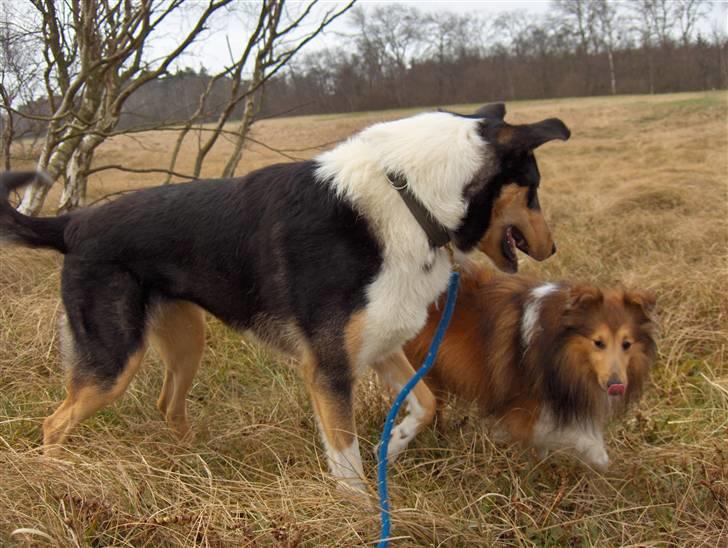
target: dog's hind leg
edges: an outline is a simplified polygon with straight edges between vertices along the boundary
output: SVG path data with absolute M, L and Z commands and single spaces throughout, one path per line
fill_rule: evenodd
M 92 378 L 86 381 L 70 378 L 67 384 L 67 396 L 65 400 L 52 415 L 46 418 L 43 425 L 43 441 L 46 451 L 50 451 L 55 447 L 62 445 L 70 432 L 74 427 L 97 411 L 110 404 L 123 394 L 142 362 L 145 352 L 144 347 L 133 354 L 127 361 L 122 372 L 110 386 L 101 385 Z
M 144 338 L 146 326 L 146 297 L 143 289 L 132 275 L 111 264 L 93 264 L 68 256 L 64 265 L 62 280 L 62 295 L 68 323 L 63 328 L 63 351 L 67 372 L 67 399 L 43 424 L 44 445 L 48 448 L 62 444 L 75 426 L 98 410 L 110 404 L 123 394 L 142 362 L 146 347 Z
M 437 404 L 436 398 L 424 382 L 420 380 L 406 398 L 407 408 L 407 413 L 405 417 L 393 430 L 388 449 L 388 459 L 391 463 L 407 446 L 420 430 L 432 422 L 436 414 Z M 402 350 L 399 350 L 386 358 L 372 365 L 378 376 L 397 394 L 415 373 L 413 368 Z
M 311 398 L 321 437 L 326 450 L 329 472 L 346 486 L 361 491 L 366 491 L 365 482 L 353 412 L 353 379 L 347 367 L 340 369 L 329 366 L 333 364 L 317 360 L 310 352 L 306 351 L 302 361 L 303 378 Z
M 194 304 L 183 301 L 177 301 L 162 304 L 154 316 L 150 331 L 150 340 L 159 353 L 165 367 L 165 376 L 157 404 L 168 424 L 180 438 L 184 438 L 190 434 L 185 399 L 191 387 L 203 354 L 205 342 L 204 312 Z

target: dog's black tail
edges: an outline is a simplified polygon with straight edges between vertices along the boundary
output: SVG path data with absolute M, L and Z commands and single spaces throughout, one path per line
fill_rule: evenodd
M 46 174 L 33 171 L 24 172 L 6 172 L 0 173 L 0 243 L 5 242 L 13 243 L 29 247 L 53 249 L 65 254 L 67 247 L 64 238 L 65 228 L 71 218 L 67 215 L 56 217 L 35 218 L 24 215 L 15 210 L 8 200 L 11 191 L 25 186 L 35 180 L 45 184 L 52 183 Z

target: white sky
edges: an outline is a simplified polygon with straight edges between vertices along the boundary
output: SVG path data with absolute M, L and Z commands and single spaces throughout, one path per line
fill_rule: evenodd
M 241 51 L 248 34 L 242 13 L 247 9 L 255 10 L 258 2 L 249 0 L 237 0 L 232 11 L 217 14 L 211 22 L 210 28 L 197 43 L 193 45 L 176 65 L 180 67 L 191 67 L 195 69 L 205 66 L 209 72 L 215 73 L 229 63 L 230 57 L 228 42 L 234 54 Z M 488 0 L 470 1 L 454 0 L 452 1 L 429 1 L 401 2 L 429 12 L 448 11 L 459 13 L 499 14 L 504 11 L 522 10 L 539 16 L 547 13 L 550 8 L 550 0 Z M 165 24 L 162 35 L 151 43 L 150 53 L 159 55 L 175 46 L 181 38 L 182 32 L 190 27 L 194 18 L 193 13 L 174 14 Z M 350 31 L 347 21 L 350 15 L 346 13 L 329 27 L 325 34 L 312 41 L 303 51 L 310 51 L 341 43 L 341 35 Z M 702 23 L 699 29 L 708 36 L 714 27 L 722 27 L 724 32 L 728 32 L 728 3 L 721 1 L 714 1 L 709 20 Z M 370 0 L 361 0 L 358 4 L 366 8 L 380 4 L 393 3 Z M 321 3 L 324 10 L 344 4 L 342 2 L 326 1 Z M 304 6 L 306 2 L 289 1 L 290 9 L 294 11 Z

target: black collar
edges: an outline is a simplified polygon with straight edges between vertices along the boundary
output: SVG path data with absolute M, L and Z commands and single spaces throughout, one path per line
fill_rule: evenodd
M 443 246 L 450 242 L 451 236 L 449 230 L 436 220 L 434 217 L 416 197 L 410 192 L 407 179 L 403 174 L 394 172 L 387 172 L 387 177 L 392 187 L 399 192 L 400 196 L 410 211 L 412 215 L 426 234 L 432 248 L 438 248 Z

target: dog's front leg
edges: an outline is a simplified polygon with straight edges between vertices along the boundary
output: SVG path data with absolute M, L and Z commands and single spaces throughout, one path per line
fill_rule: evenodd
M 366 487 L 353 414 L 353 379 L 348 369 L 331 367 L 332 364 L 324 364 L 312 357 L 306 357 L 303 364 L 303 377 L 309 392 L 320 433 L 326 452 L 329 472 L 344 485 L 353 489 L 366 492 Z
M 591 422 L 576 422 L 561 426 L 556 425 L 550 413 L 543 412 L 534 428 L 533 444 L 543 450 L 551 449 L 573 451 L 589 465 L 601 471 L 607 471 L 609 460 L 601 429 L 598 425 Z
M 418 432 L 433 421 L 436 411 L 437 403 L 435 397 L 425 383 L 420 380 L 407 397 L 407 413 L 405 417 L 393 430 L 388 450 L 388 461 L 393 462 L 408 445 Z M 397 394 L 407 382 L 416 373 L 402 350 L 400 350 L 372 365 L 382 381 Z

